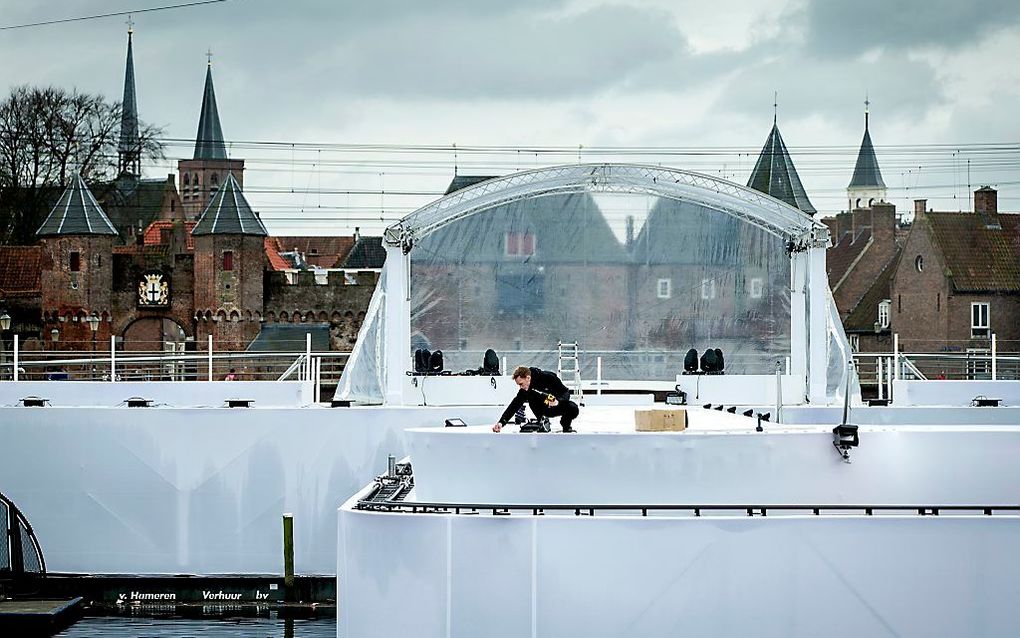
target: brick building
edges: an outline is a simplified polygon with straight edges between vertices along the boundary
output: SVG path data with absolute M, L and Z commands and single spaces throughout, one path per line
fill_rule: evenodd
M 179 192 L 174 174 L 162 179 L 142 178 L 132 37 L 129 33 L 117 180 L 90 188 L 76 175 L 58 198 L 38 233 L 38 246 L 0 246 L 0 311 L 8 311 L 25 348 L 108 349 L 111 335 L 119 337 L 125 350 L 203 350 L 210 334 L 216 349 L 240 350 L 252 347 L 278 324 L 294 325 L 322 336 L 317 342 L 342 351 L 351 348 L 382 264 L 368 261 L 352 276 L 341 267 L 356 243 L 356 237 L 272 237 L 243 195 L 244 160 L 228 157 L 217 108 L 211 66 L 207 68 L 194 155 L 178 162 Z M 99 317 L 96 331 L 86 319 Z

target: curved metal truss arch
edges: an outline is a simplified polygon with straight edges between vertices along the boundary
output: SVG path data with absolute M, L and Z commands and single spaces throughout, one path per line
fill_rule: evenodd
M 581 192 L 622 193 L 645 194 L 698 204 L 730 215 L 787 241 L 801 240 L 826 227 L 808 215 L 784 202 L 744 186 L 704 174 L 672 168 L 642 165 L 601 163 L 564 165 L 519 172 L 478 183 L 445 196 L 409 214 L 400 221 L 386 229 L 385 238 L 388 244 L 402 246 L 405 253 L 410 251 L 416 241 L 444 226 L 491 208 L 516 201 L 549 195 Z

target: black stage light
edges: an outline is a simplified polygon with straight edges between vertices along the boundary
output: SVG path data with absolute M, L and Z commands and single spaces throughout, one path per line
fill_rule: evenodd
M 684 370 L 688 373 L 695 373 L 698 369 L 698 354 L 696 349 L 692 348 L 686 352 L 684 360 Z

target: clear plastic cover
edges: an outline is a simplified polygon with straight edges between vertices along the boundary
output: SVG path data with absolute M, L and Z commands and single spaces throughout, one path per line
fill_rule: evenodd
M 387 269 L 384 267 L 381 273 L 357 338 L 356 344 L 345 366 L 335 394 L 335 398 L 370 404 L 382 404 L 385 392 L 385 356 L 386 342 L 383 331 L 385 311 Z
M 738 217 L 697 202 L 640 193 L 591 192 L 583 187 L 503 202 L 442 225 L 418 240 L 411 252 L 411 346 L 443 351 L 446 368 L 457 372 L 480 367 L 484 350 L 492 347 L 512 365 L 523 364 L 556 369 L 558 341 L 579 343 L 583 378 L 594 378 L 596 357 L 602 357 L 604 379 L 671 380 L 682 368 L 686 350 L 722 349 L 728 374 L 771 374 L 776 363 L 790 355 L 790 262 L 782 238 Z

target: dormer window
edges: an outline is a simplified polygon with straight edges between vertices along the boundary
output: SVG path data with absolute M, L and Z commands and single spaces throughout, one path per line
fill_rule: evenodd
M 881 330 L 888 329 L 890 324 L 890 320 L 891 300 L 886 299 L 880 302 L 878 308 L 878 325 Z

